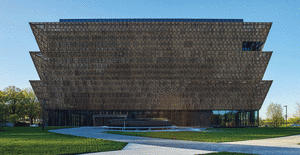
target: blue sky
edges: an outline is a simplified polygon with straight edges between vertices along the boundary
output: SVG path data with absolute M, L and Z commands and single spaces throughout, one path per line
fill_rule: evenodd
M 110 0 L 105 1 L 97 0 L 94 1 L 82 0 L 0 0 L 0 90 L 10 85 L 14 85 L 21 88 L 30 87 L 29 80 L 38 80 L 39 78 L 29 54 L 29 51 L 39 51 L 38 47 L 29 25 L 29 22 L 57 22 L 61 19 L 70 18 L 217 18 L 244 19 L 245 22 L 273 22 L 267 41 L 264 47 L 263 51 L 274 51 L 264 76 L 263 80 L 274 80 L 268 94 L 260 111 L 260 116 L 265 118 L 267 107 L 271 102 L 279 103 L 288 106 L 288 115 L 295 112 L 295 103 L 300 101 L 300 6 L 300 0 L 253 0 L 249 1 L 233 0 L 174 0 Z M 283 113 L 285 114 L 285 108 Z

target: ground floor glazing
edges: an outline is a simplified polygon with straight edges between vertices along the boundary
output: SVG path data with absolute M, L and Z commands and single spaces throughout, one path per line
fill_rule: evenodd
M 193 126 L 210 127 L 208 126 L 217 127 L 239 127 L 254 126 L 258 126 L 259 120 L 258 110 L 213 110 L 191 111 L 173 111 L 169 110 L 159 111 L 124 111 L 120 110 L 108 111 L 91 111 L 69 110 L 48 110 L 46 116 L 47 116 L 45 121 L 47 125 L 52 126 L 108 126 L 109 119 L 117 118 L 117 116 L 125 116 L 129 119 L 149 118 L 162 119 L 167 119 L 171 121 L 172 125 L 181 126 Z

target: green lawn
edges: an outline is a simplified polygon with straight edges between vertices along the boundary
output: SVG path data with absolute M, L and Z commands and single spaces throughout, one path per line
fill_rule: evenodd
M 182 140 L 194 141 L 209 142 L 226 142 L 237 141 L 250 140 L 270 138 L 278 137 L 295 135 L 300 134 L 300 129 L 298 126 L 297 128 L 293 127 L 281 127 L 276 129 L 272 128 L 238 128 L 206 129 L 209 131 L 203 132 L 133 132 L 109 131 L 105 133 L 126 135 L 137 136 L 157 138 L 171 139 Z
M 53 129 L 66 128 L 64 127 L 48 127 L 43 131 L 40 126 L 35 128 L 33 127 L 5 127 L 1 129 L 6 131 L 0 131 L 0 154 L 64 154 L 81 153 L 98 152 L 105 151 L 120 150 L 128 144 L 124 142 L 117 142 L 99 139 L 87 138 L 83 137 L 79 137 L 54 133 L 47 131 Z

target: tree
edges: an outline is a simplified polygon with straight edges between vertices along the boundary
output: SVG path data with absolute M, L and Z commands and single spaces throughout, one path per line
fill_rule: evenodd
M 4 122 L 5 121 L 5 117 L 6 113 L 5 112 L 6 108 L 4 103 L 0 102 L 0 122 Z
M 20 117 L 16 114 L 13 114 L 9 116 L 9 121 L 14 124 L 16 124 L 18 122 L 19 118 Z
M 4 113 L 7 114 L 12 121 L 16 121 L 17 116 L 19 118 L 17 119 L 23 118 L 24 123 L 25 121 L 25 117 L 28 116 L 32 125 L 34 119 L 40 117 L 42 110 L 42 109 L 34 92 L 31 88 L 26 88 L 22 90 L 21 89 L 14 86 L 8 86 L 2 91 L 0 91 L 0 115 L 1 113 L 0 121 L 2 116 L 4 116 L 3 112 Z
M 260 117 L 259 118 L 259 125 L 261 126 L 265 126 L 266 124 L 264 119 Z
M 293 117 L 288 119 L 288 122 L 291 124 L 300 124 L 300 103 L 296 103 L 296 107 L 295 108 L 296 110 L 294 114 L 292 115 Z
M 298 117 L 292 117 L 294 118 L 289 118 L 288 121 L 289 124 L 299 124 L 300 122 L 300 118 Z
M 23 93 L 25 97 L 24 96 L 25 108 L 25 112 L 26 116 L 28 116 L 30 120 L 31 125 L 33 123 L 33 119 L 34 119 L 40 116 L 40 115 L 42 111 L 42 109 L 34 92 L 31 88 L 26 88 L 22 90 Z
M 281 124 L 283 119 L 282 114 L 283 109 L 281 105 L 282 104 L 272 103 L 268 106 L 267 111 L 267 116 L 272 123 L 272 126 L 275 127 L 276 127 Z
M 294 116 L 294 118 L 296 118 L 300 119 L 300 103 L 296 103 L 296 110 Z
M 24 97 L 23 93 L 22 93 L 20 88 L 13 86 L 9 86 L 4 89 L 5 101 L 9 103 L 9 110 L 10 114 L 16 114 L 20 116 L 24 115 L 23 114 L 22 111 L 24 108 L 24 104 L 22 102 L 24 98 Z
M 5 100 L 4 97 L 5 99 L 4 92 L 0 90 L 0 120 L 1 122 L 4 121 L 5 117 L 5 107 L 4 100 Z
M 4 97 L 4 92 L 0 90 L 0 102 L 3 103 L 4 101 L 5 95 Z
M 0 122 L 4 122 L 4 124 L 7 120 L 8 112 L 8 106 L 6 104 L 6 96 L 3 91 L 0 90 Z

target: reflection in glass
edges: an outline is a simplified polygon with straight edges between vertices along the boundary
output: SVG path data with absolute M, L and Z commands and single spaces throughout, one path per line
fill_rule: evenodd
M 255 111 L 255 125 L 253 126 L 259 126 L 259 120 L 258 111 Z
M 225 118 L 225 110 L 220 110 L 219 113 L 220 124 L 221 126 L 225 126 L 225 121 L 226 123 Z
M 50 111 L 50 109 L 47 113 L 48 118 L 47 122 L 49 126 L 63 126 L 67 125 L 88 126 L 92 126 L 93 122 L 92 115 L 125 115 L 129 118 L 166 118 L 171 121 L 173 125 L 190 126 L 196 126 L 193 124 L 202 125 L 209 125 L 215 127 L 233 127 L 254 126 L 258 126 L 259 120 L 259 114 L 257 110 L 247 110 L 249 111 L 243 110 L 220 110 L 202 111 L 192 112 L 156 111 L 110 111 L 86 111 L 82 112 L 74 110 L 70 111 L 66 110 L 56 111 Z M 187 116 L 191 117 L 192 119 L 185 117 Z
M 211 120 L 211 126 L 225 126 L 229 127 L 240 126 L 258 126 L 258 111 L 250 110 L 252 111 L 238 110 L 214 110 L 212 111 Z

